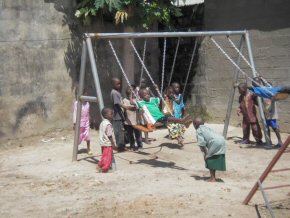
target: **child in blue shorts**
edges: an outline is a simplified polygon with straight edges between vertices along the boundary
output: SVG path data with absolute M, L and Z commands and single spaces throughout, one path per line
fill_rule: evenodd
M 283 144 L 281 138 L 280 133 L 277 122 L 278 117 L 276 101 L 272 99 L 263 99 L 265 111 L 264 112 L 266 120 L 268 132 L 269 138 L 270 136 L 270 127 L 272 128 L 276 135 L 278 140 L 278 142 L 275 148 L 280 148 L 282 145 Z

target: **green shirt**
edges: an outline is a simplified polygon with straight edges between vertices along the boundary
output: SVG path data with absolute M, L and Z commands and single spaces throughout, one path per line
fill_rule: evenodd
M 208 152 L 207 153 L 207 157 L 211 157 L 215 155 L 224 154 L 225 154 L 226 149 L 224 137 L 214 132 L 214 130 L 204 125 L 200 125 L 198 129 L 196 131 L 197 141 L 199 146 L 204 147 L 206 147 Z
M 164 115 L 161 111 L 160 112 L 159 105 L 160 101 L 159 98 L 153 97 L 151 97 L 149 101 L 143 101 L 145 100 L 137 101 L 137 105 L 139 109 L 140 108 L 144 109 L 144 107 L 146 107 L 151 115 L 154 119 L 156 121 L 165 116 Z

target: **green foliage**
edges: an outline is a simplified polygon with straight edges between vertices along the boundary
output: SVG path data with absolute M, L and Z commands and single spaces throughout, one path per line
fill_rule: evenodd
M 182 15 L 180 9 L 173 5 L 175 0 L 112 0 L 80 0 L 76 11 L 75 16 L 84 20 L 84 23 L 88 23 L 91 17 L 95 16 L 101 11 L 108 11 L 111 15 L 115 17 L 117 23 L 121 22 L 127 25 L 134 26 L 138 26 L 142 25 L 146 30 L 156 21 L 165 25 L 169 26 L 172 17 L 177 17 Z

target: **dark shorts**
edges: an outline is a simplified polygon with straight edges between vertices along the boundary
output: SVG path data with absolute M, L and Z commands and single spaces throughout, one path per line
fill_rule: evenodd
M 278 128 L 277 119 L 269 119 L 271 120 L 266 120 L 266 123 L 268 127 L 272 127 L 273 129 L 277 129 Z

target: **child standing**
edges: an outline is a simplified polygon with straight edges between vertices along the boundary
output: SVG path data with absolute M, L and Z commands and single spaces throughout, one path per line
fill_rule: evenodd
M 197 142 L 200 147 L 201 150 L 204 154 L 204 159 L 206 164 L 206 168 L 209 169 L 210 173 L 210 177 L 209 182 L 216 182 L 216 170 L 221 171 L 225 171 L 226 169 L 225 156 L 226 149 L 224 137 L 214 132 L 214 130 L 204 125 L 204 122 L 202 118 L 198 117 L 194 119 L 193 124 L 196 130 Z
M 270 138 L 270 127 L 272 128 L 276 135 L 278 140 L 278 142 L 275 148 L 280 148 L 282 145 L 283 144 L 281 138 L 280 133 L 277 122 L 278 116 L 276 101 L 273 99 L 263 99 L 265 111 L 265 115 L 267 126 L 268 134 Z M 271 147 L 272 149 L 272 146 Z
M 86 101 L 84 101 L 80 103 L 82 104 L 81 111 L 80 128 L 79 145 L 82 141 L 86 141 L 87 145 L 87 153 L 90 155 L 94 154 L 91 152 L 90 145 L 90 103 Z M 74 102 L 73 121 L 73 129 L 75 130 L 76 121 L 77 109 L 77 101 Z M 84 95 L 88 94 L 87 93 L 84 89 Z
M 132 107 L 130 106 L 125 106 L 122 101 L 122 97 L 120 92 L 121 88 L 121 80 L 118 78 L 113 78 L 112 80 L 112 84 L 113 88 L 111 92 L 111 97 L 113 104 L 114 113 L 113 120 L 113 126 L 115 134 L 117 147 L 118 147 L 118 151 L 121 152 L 125 150 L 124 129 L 124 123 L 125 119 L 123 111 L 123 109 L 129 109 Z
M 241 113 L 243 117 L 242 129 L 243 127 L 243 140 L 240 144 L 249 144 L 250 142 L 249 138 L 250 134 L 250 128 L 252 129 L 252 133 L 258 145 L 259 145 L 263 144 L 262 139 L 262 134 L 260 126 L 256 115 L 256 111 L 255 104 L 257 104 L 255 95 L 249 92 L 248 92 L 246 83 L 243 83 L 239 84 L 238 89 L 240 94 L 239 99 L 239 103 L 240 105 L 237 111 L 238 117 Z
M 113 120 L 113 110 L 109 108 L 106 108 L 102 109 L 101 113 L 104 119 L 103 120 L 100 125 L 99 130 L 99 137 L 100 143 L 99 141 L 102 151 L 102 156 L 97 166 L 97 170 L 104 173 L 109 171 L 108 170 L 110 169 L 112 162 L 113 155 L 113 151 L 116 147 L 115 138 L 113 128 L 111 123 Z
M 184 113 L 184 108 L 185 106 L 183 101 L 183 97 L 181 93 L 180 92 L 180 84 L 176 82 L 175 82 L 171 84 L 173 85 L 172 86 L 174 91 L 175 98 L 173 102 L 174 114 L 175 117 L 178 118 L 182 118 L 182 117 Z
M 133 126 L 138 124 L 140 120 L 139 114 L 136 107 L 131 107 L 134 105 L 131 105 L 132 99 L 132 88 L 128 87 L 127 86 L 126 93 L 126 98 L 123 99 L 123 101 L 124 105 L 130 107 L 130 109 L 126 109 L 125 112 L 125 128 L 127 131 L 129 139 L 130 147 L 132 149 L 136 149 L 134 148 L 141 149 L 143 148 L 142 140 L 142 136 L 141 133 L 137 128 L 136 130 Z M 137 142 L 137 146 L 135 146 L 135 141 Z M 135 134 L 135 139 L 134 137 Z

